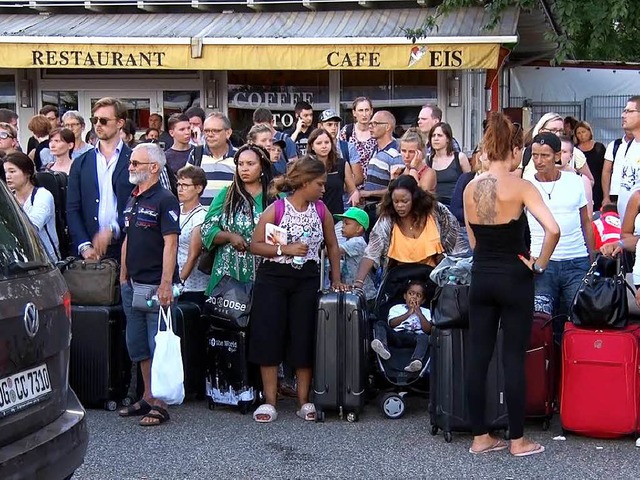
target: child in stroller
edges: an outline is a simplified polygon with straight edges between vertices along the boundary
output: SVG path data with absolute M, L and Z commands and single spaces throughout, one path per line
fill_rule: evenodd
M 374 330 L 374 339 L 371 345 L 373 350 L 384 360 L 390 360 L 391 354 L 387 345 L 392 345 L 400 347 L 415 347 L 410 361 L 403 369 L 407 372 L 421 372 L 429 345 L 429 334 L 431 330 L 430 311 L 422 306 L 426 296 L 426 288 L 420 280 L 409 280 L 403 296 L 405 302 L 391 307 L 388 314 L 388 322 L 381 320 L 377 321 Z

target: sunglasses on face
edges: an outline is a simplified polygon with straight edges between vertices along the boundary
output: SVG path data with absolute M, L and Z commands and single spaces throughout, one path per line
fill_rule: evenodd
M 5 140 L 3 139 L 11 138 L 15 138 L 9 133 L 4 131 L 0 131 L 0 139 Z
M 133 168 L 136 168 L 141 165 L 149 165 L 155 162 L 143 162 L 135 160 L 130 160 L 129 163 Z
M 93 116 L 95 117 L 90 117 L 90 120 L 93 125 L 95 125 L 100 122 L 100 125 L 105 126 L 111 121 L 117 119 L 113 118 L 97 117 Z

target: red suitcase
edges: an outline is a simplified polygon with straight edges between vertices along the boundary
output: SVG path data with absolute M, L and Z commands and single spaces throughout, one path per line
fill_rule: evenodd
M 526 353 L 525 361 L 526 389 L 526 400 L 525 413 L 528 418 L 540 418 L 543 422 L 543 429 L 547 431 L 553 412 L 553 404 L 555 392 L 555 346 L 553 338 L 553 329 L 551 316 L 547 314 L 536 312 L 534 316 L 529 348 Z
M 640 378 L 638 356 L 640 336 L 640 325 L 631 325 L 622 330 L 596 330 L 579 328 L 567 322 L 563 338 L 561 402 L 560 411 L 562 427 L 566 430 L 598 438 L 612 438 L 636 433 L 638 429 Z

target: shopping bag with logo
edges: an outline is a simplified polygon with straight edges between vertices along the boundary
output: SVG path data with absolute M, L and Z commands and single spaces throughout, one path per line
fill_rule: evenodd
M 170 405 L 177 405 L 182 403 L 185 395 L 184 384 L 184 374 L 180 343 L 180 339 L 173 331 L 171 307 L 161 307 L 159 311 L 157 333 L 155 337 L 155 347 L 151 369 L 151 392 L 153 397 L 162 400 Z M 164 320 L 165 330 L 160 329 Z
M 204 314 L 208 316 L 213 326 L 224 328 L 229 328 L 242 329 L 248 327 L 252 300 L 253 283 L 242 283 L 229 275 L 225 275 L 211 293 L 210 297 L 206 300 L 204 308 Z

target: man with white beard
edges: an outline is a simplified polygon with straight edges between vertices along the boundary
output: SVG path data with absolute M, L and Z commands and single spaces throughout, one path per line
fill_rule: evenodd
M 155 344 L 155 336 L 158 326 L 158 311 L 151 312 L 134 302 L 134 291 L 137 297 L 151 285 L 151 296 L 154 292 L 161 307 L 167 307 L 174 303 L 173 286 L 180 283 L 177 264 L 177 248 L 180 229 L 179 221 L 180 213 L 179 203 L 175 196 L 160 184 L 160 175 L 166 164 L 165 154 L 157 144 L 143 143 L 133 149 L 129 163 L 129 182 L 135 185 L 124 211 L 125 236 L 122 247 L 122 262 L 120 276 L 122 303 L 127 318 L 126 338 L 129 355 L 133 362 L 139 362 L 144 382 L 144 397 L 135 404 L 119 412 L 121 416 L 144 415 L 139 424 L 143 426 L 156 426 L 169 420 L 166 403 L 153 397 L 151 391 L 151 366 Z

